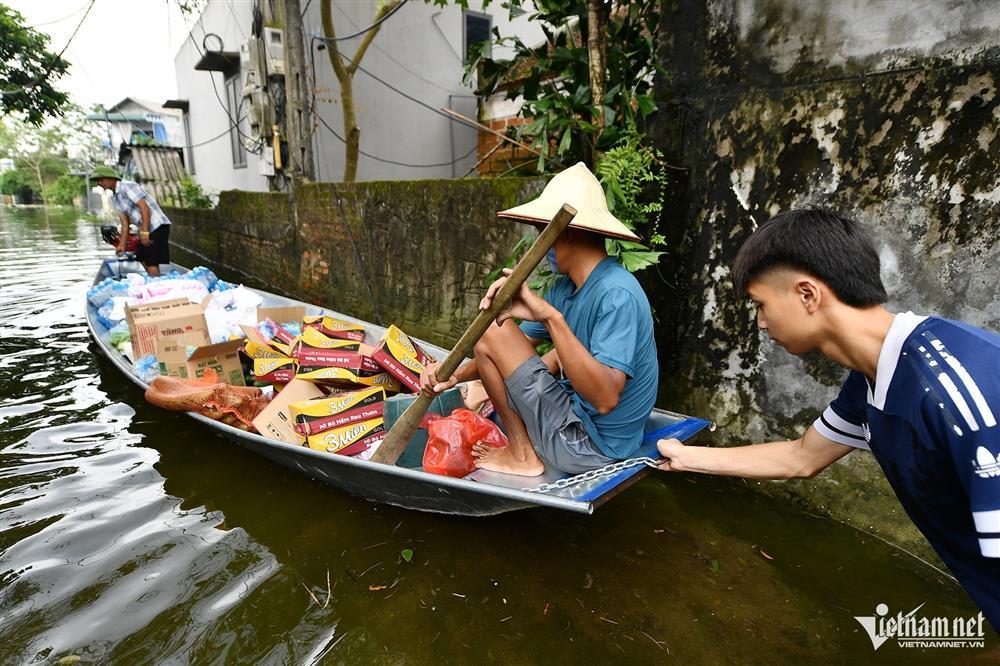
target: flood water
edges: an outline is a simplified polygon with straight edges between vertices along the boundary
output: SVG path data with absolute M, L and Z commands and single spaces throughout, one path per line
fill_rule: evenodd
M 85 328 L 83 296 L 109 247 L 101 243 L 95 222 L 82 220 L 72 211 L 0 208 L 0 400 L 0 664 L 50 663 L 73 654 L 86 663 L 141 664 L 212 664 L 651 663 L 940 663 L 989 662 L 996 657 L 997 637 L 988 633 L 987 651 L 948 649 L 917 651 L 888 643 L 876 651 L 854 616 L 871 615 L 878 602 L 905 612 L 923 603 L 923 616 L 972 616 L 976 611 L 954 582 L 904 553 L 838 523 L 794 513 L 784 504 L 752 494 L 738 482 L 662 474 L 651 476 L 589 517 L 538 509 L 484 519 L 431 515 L 371 504 L 316 484 L 237 447 L 184 416 L 156 409 L 100 355 Z M 411 563 L 400 555 L 412 548 Z

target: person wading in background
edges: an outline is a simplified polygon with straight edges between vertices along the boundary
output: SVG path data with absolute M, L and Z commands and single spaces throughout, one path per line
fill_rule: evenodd
M 169 237 L 170 221 L 152 196 L 140 185 L 134 181 L 122 180 L 109 166 L 98 166 L 90 177 L 91 181 L 112 193 L 112 201 L 121 221 L 121 230 L 118 250 L 124 253 L 129 233 L 129 223 L 134 223 L 139 230 L 139 245 L 136 251 L 136 259 L 143 264 L 149 276 L 160 276 L 160 265 L 170 263 Z

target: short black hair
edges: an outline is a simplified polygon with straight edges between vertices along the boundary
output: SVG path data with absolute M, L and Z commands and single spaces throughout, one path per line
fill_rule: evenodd
M 820 207 L 811 207 L 782 213 L 766 222 L 745 241 L 734 260 L 733 269 L 733 281 L 737 294 L 744 295 L 750 283 L 772 269 L 789 268 L 803 271 L 822 281 L 830 287 L 839 300 L 850 306 L 864 308 L 884 303 L 887 296 L 880 274 L 879 254 L 871 238 L 857 223 Z

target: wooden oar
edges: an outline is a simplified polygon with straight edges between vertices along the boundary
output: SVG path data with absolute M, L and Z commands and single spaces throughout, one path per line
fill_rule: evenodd
M 493 299 L 489 308 L 480 312 L 439 367 L 436 374 L 439 378 L 446 379 L 452 376 L 464 358 L 471 354 L 475 345 L 500 313 L 507 307 L 524 282 L 578 212 L 572 206 L 565 204 L 546 226 L 523 257 L 518 262 L 512 272 Z M 402 454 L 418 428 L 421 420 L 434 400 L 422 391 L 400 416 L 388 433 L 385 440 L 371 459 L 376 462 L 394 464 Z

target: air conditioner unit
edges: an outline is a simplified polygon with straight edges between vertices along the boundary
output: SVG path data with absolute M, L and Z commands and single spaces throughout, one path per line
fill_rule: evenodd
M 266 54 L 267 62 L 267 73 L 269 76 L 285 74 L 284 63 L 284 51 L 283 30 L 274 28 L 264 28 L 262 37 L 264 42 L 264 50 Z

